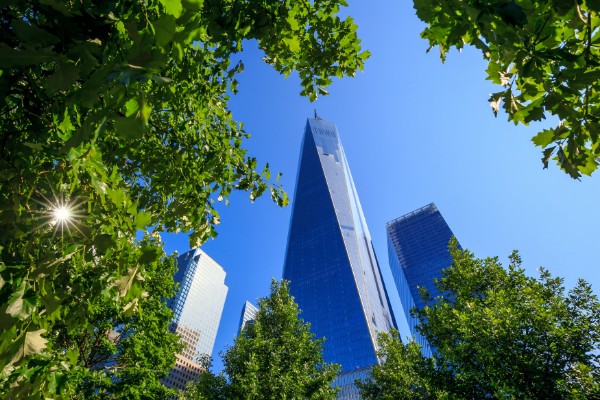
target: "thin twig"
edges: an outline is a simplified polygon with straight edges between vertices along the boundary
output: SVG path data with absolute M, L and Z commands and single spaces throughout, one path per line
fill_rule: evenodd
M 577 11 L 579 17 L 584 24 L 587 24 L 588 22 L 583 15 L 580 8 L 577 0 L 574 0 L 575 7 Z

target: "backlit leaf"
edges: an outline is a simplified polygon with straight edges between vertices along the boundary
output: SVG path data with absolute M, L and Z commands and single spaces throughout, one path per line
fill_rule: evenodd
M 160 0 L 160 2 L 164 5 L 166 13 L 175 17 L 179 16 L 182 10 L 182 4 L 181 0 Z
M 36 354 L 46 349 L 48 340 L 41 335 L 47 331 L 44 329 L 40 329 L 35 331 L 27 331 L 18 338 L 13 347 L 16 350 L 12 357 L 10 364 L 14 364 L 19 362 L 25 357 Z
M 23 280 L 21 284 L 17 290 L 11 294 L 9 298 L 6 313 L 19 320 L 23 320 L 29 317 L 36 308 L 38 300 L 36 294 L 30 290 L 30 286 L 27 280 Z

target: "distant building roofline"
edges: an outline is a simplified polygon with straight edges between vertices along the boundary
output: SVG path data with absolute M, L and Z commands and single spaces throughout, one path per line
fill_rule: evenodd
M 390 226 L 396 223 L 401 222 L 423 213 L 426 211 L 430 211 L 434 212 L 439 211 L 436 206 L 433 202 L 422 207 L 412 211 L 406 214 L 386 223 L 386 227 Z

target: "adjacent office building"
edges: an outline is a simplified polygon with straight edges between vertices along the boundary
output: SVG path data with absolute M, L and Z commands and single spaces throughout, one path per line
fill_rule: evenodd
M 452 231 L 435 205 L 432 203 L 387 223 L 388 252 L 390 265 L 404 311 L 406 315 L 411 331 L 418 343 L 423 346 L 423 354 L 429 356 L 433 353 L 427 341 L 415 330 L 419 320 L 410 316 L 410 309 L 414 307 L 421 309 L 426 306 L 419 293 L 419 287 L 425 287 L 432 298 L 438 297 L 440 293 L 434 283 L 435 278 L 441 278 L 443 269 L 452 265 L 452 259 L 448 249 L 449 242 L 453 235 Z
M 228 289 L 224 282 L 226 274 L 224 269 L 199 248 L 187 252 L 179 256 L 177 260 L 178 269 L 174 277 L 175 282 L 179 283 L 178 293 L 168 302 L 168 306 L 174 311 L 175 315 L 170 327 L 172 331 L 180 336 L 186 347 L 177 357 L 176 364 L 169 374 L 163 381 L 166 386 L 180 389 L 184 389 L 188 381 L 195 380 L 202 370 L 198 362 L 198 357 L 204 354 L 211 355 L 221 317 Z
M 242 332 L 246 324 L 252 324 L 257 314 L 258 310 L 253 304 L 248 301 L 246 301 L 244 305 L 241 313 L 239 327 L 238 332 L 238 336 Z
M 396 325 L 360 203 L 336 126 L 319 118 L 307 120 L 301 151 L 286 252 L 283 278 L 290 281 L 290 291 L 298 304 L 304 320 L 311 323 L 311 328 L 318 338 L 325 337 L 324 350 L 324 361 L 342 364 L 342 374 L 337 382 L 343 390 L 338 397 L 348 399 L 359 398 L 353 383 L 355 378 L 367 377 L 371 366 L 377 363 L 377 331 L 389 331 Z

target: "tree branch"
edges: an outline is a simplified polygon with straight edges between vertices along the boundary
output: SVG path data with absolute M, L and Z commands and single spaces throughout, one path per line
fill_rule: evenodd
M 578 16 L 580 19 L 584 24 L 588 24 L 588 22 L 583 15 L 580 8 L 577 0 L 574 0 L 575 7 L 577 11 Z M 589 19 L 589 14 L 588 17 Z

